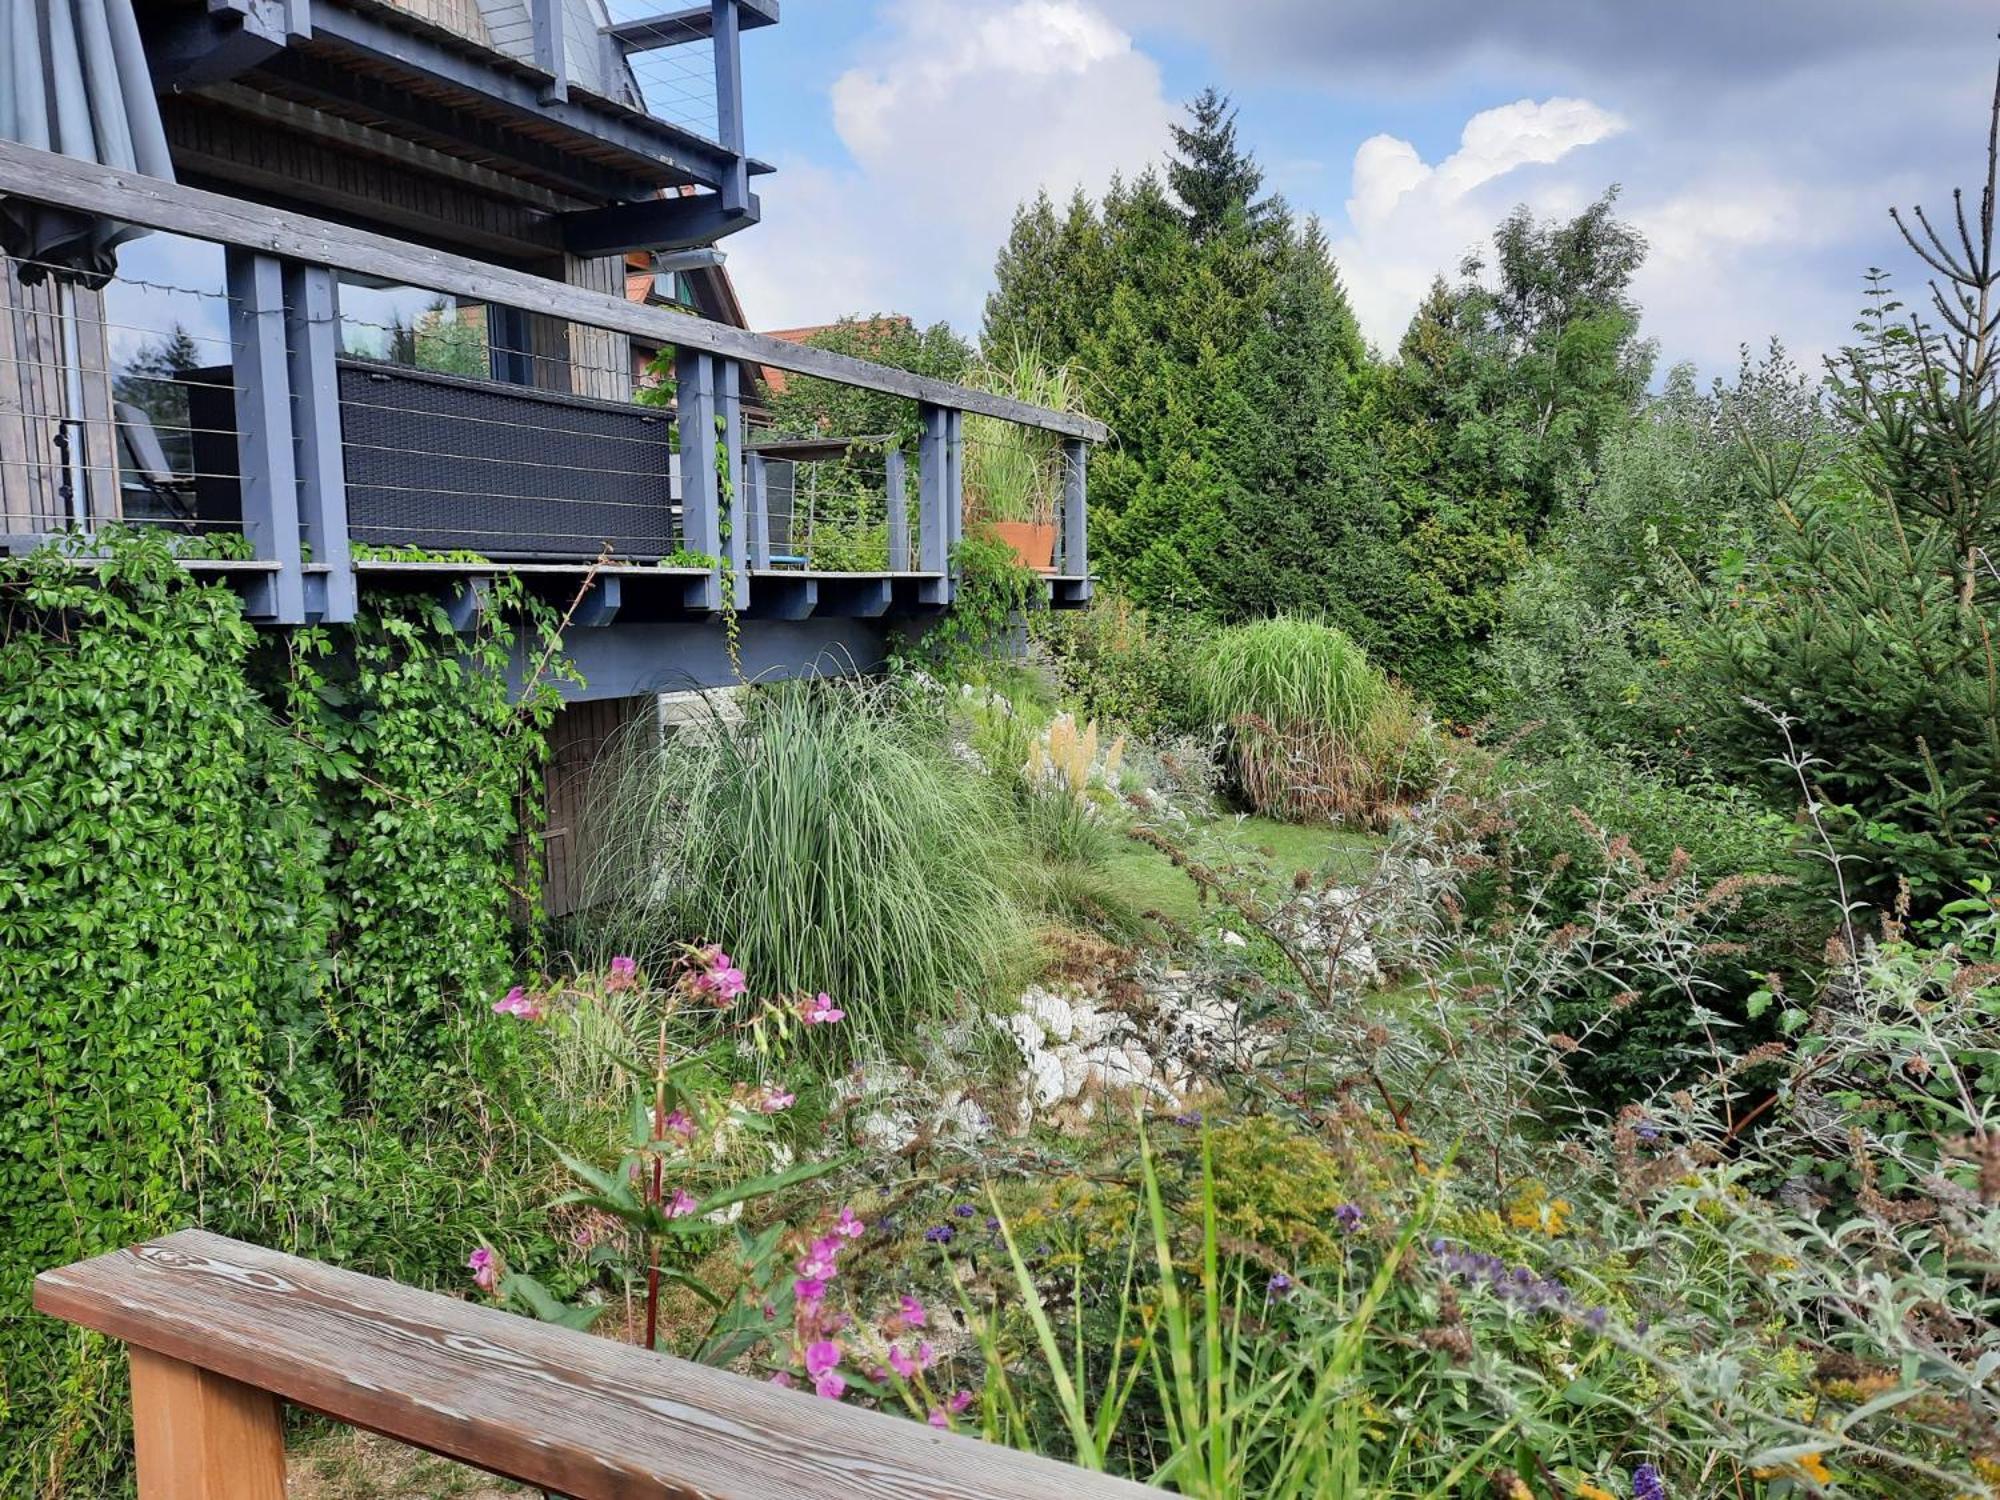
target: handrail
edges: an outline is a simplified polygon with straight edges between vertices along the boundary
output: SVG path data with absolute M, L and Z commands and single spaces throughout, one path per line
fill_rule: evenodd
M 39 1310 L 131 1345 L 139 1492 L 149 1500 L 284 1500 L 282 1400 L 576 1500 L 779 1500 L 835 1494 L 871 1500 L 1143 1500 L 1165 1492 L 889 1416 L 844 1406 L 743 1377 L 191 1229 L 40 1275 L 33 1296 Z
M 1092 442 L 1105 442 L 1109 429 L 1096 420 L 1043 407 L 578 287 L 331 222 L 308 218 L 247 201 L 0 140 L 0 194 L 289 259 L 519 308 L 615 332 L 648 336 L 667 344 L 917 400 L 952 411 L 972 412 Z

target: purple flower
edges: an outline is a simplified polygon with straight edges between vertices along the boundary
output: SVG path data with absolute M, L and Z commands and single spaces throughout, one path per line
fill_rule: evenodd
M 951 1243 L 955 1236 L 955 1232 L 951 1226 L 941 1224 L 926 1230 L 924 1237 L 926 1242 L 942 1245 Z
M 901 1296 L 899 1304 L 900 1314 L 905 1324 L 914 1328 L 922 1328 L 926 1326 L 927 1314 L 925 1307 L 915 1295 L 905 1293 Z
M 1346 1202 L 1339 1205 L 1334 1212 L 1335 1220 L 1343 1232 L 1352 1233 L 1360 1228 L 1364 1219 L 1363 1210 L 1354 1202 Z
M 697 1200 L 684 1188 L 676 1188 L 663 1206 L 664 1216 L 670 1219 L 688 1216 L 697 1209 Z
M 1203 1122 L 1203 1114 L 1198 1110 L 1174 1116 L 1173 1123 L 1177 1126 L 1184 1128 L 1192 1128 L 1200 1126 Z
M 1633 1472 L 1633 1500 L 1667 1500 L 1667 1492 L 1659 1469 L 1651 1463 L 1642 1463 Z
M 1272 1274 L 1267 1284 L 1267 1300 L 1276 1300 L 1285 1296 L 1293 1286 L 1293 1281 L 1287 1274 L 1281 1272 Z
M 636 984 L 637 968 L 635 960 L 628 956 L 621 955 L 612 957 L 604 988 L 609 992 L 616 993 L 631 989 Z
M 804 1362 L 807 1374 L 816 1380 L 836 1368 L 842 1360 L 842 1351 L 837 1342 L 823 1339 L 808 1345 L 804 1353 Z
M 967 1203 L 961 1203 L 954 1206 L 950 1211 L 954 1216 L 962 1219 L 974 1217 L 976 1210 L 973 1204 Z
M 1660 1132 L 1657 1127 L 1649 1123 L 1642 1123 L 1635 1128 L 1635 1133 L 1640 1140 L 1648 1142 L 1657 1141 L 1660 1137 Z

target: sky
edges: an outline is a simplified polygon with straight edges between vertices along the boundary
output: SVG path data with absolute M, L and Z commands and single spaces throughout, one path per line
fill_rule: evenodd
M 1733 370 L 1740 346 L 1779 338 L 1808 365 L 1844 341 L 1860 304 L 1861 274 L 1879 264 L 1910 294 L 1923 284 L 1886 213 L 1892 204 L 1948 211 L 1955 186 L 1978 203 L 2000 23 L 1992 0 L 1045 0 L 784 0 L 782 23 L 744 38 L 749 146 L 778 170 L 758 182 L 765 220 L 725 243 L 752 324 L 767 328 L 823 323 L 845 314 L 899 312 L 973 332 L 1014 207 L 1044 187 L 1059 199 L 1160 161 L 1185 103 L 1211 82 L 1231 95 L 1270 189 L 1323 222 L 1366 336 L 1391 350 L 1434 274 L 1452 271 L 1517 203 L 1545 216 L 1574 214 L 1610 185 L 1651 248 L 1636 288 L 1663 367 L 1690 360 L 1707 376 Z

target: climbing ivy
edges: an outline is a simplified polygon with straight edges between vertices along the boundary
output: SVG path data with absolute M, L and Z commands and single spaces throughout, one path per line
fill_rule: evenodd
M 969 669 L 986 657 L 1024 614 L 1040 604 L 1044 582 L 1034 570 L 1022 564 L 1012 547 L 988 531 L 977 529 L 968 532 L 950 552 L 956 587 L 951 609 L 920 639 L 919 655 L 930 667 L 951 675 Z
M 448 1149 L 517 1072 L 484 1002 L 505 985 L 536 895 L 535 782 L 562 664 L 558 620 L 511 579 L 495 580 L 476 624 L 461 635 L 432 598 L 378 599 L 353 627 L 256 632 L 229 587 L 193 580 L 159 538 L 113 537 L 0 563 L 0 1320 L 19 1331 L 0 1355 L 0 1493 L 118 1493 L 123 1410 L 113 1349 L 26 1313 L 34 1272 L 196 1220 L 301 1249 L 334 1248 L 413 1278 L 444 1273 L 460 1248 L 425 1239 L 477 1194 L 505 1192 L 470 1170 L 424 1179 L 419 1159 Z M 402 1201 L 394 1246 L 383 1249 L 377 1189 L 391 1174 Z M 527 658 L 525 691 L 508 686 L 517 650 Z

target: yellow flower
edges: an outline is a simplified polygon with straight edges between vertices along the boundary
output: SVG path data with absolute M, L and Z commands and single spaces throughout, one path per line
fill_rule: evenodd
M 1834 1479 L 1818 1451 L 1804 1455 L 1782 1466 L 1763 1467 L 1753 1470 L 1753 1476 L 1760 1479 L 1768 1479 L 1801 1476 L 1820 1486 L 1830 1486 Z
M 1614 1494 L 1592 1483 L 1585 1481 L 1579 1481 L 1576 1486 L 1575 1493 L 1577 1500 L 1618 1500 Z

